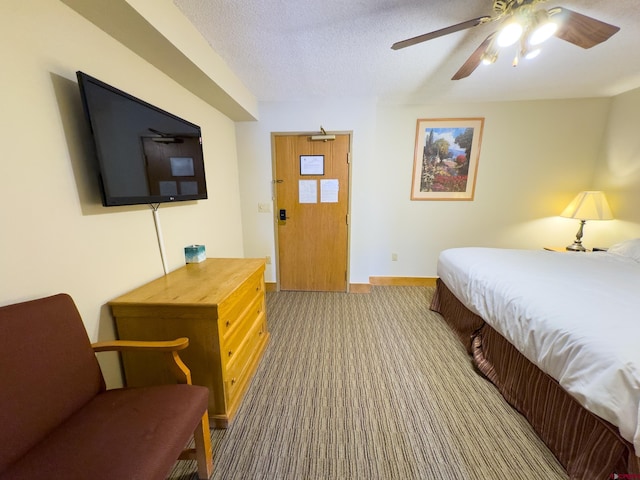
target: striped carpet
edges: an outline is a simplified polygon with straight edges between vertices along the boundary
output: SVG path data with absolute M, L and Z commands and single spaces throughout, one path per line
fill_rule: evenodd
M 227 430 L 212 430 L 215 470 L 212 479 L 347 480 L 427 479 L 475 480 L 510 478 L 531 480 L 567 479 L 567 475 L 525 420 L 508 405 L 492 385 L 476 374 L 462 346 L 438 315 L 428 309 L 434 289 L 426 287 L 375 287 L 370 294 L 299 292 L 273 292 L 267 294 L 267 317 L 272 339 L 234 421 Z M 195 462 L 178 462 L 170 479 L 196 480 Z

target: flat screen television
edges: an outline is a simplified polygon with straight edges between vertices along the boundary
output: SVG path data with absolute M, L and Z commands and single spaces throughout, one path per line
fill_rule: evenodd
M 200 127 L 122 91 L 78 70 L 77 76 L 83 107 L 90 127 L 97 159 L 102 200 L 104 206 L 147 204 L 207 199 L 207 193 Z

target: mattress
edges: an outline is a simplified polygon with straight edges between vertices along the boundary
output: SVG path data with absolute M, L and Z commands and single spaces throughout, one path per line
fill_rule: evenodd
M 481 317 L 512 344 L 528 359 L 553 378 L 586 409 L 618 427 L 622 437 L 633 444 L 637 455 L 640 451 L 640 262 L 623 256 L 606 252 L 584 253 L 561 253 L 542 250 L 516 250 L 473 247 L 444 250 L 439 256 L 438 275 L 451 291 L 467 308 Z

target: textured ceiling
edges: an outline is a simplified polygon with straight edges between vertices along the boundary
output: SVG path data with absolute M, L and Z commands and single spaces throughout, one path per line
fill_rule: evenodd
M 389 48 L 395 42 L 493 12 L 490 0 L 173 0 L 259 101 L 360 97 L 377 97 L 380 101 L 394 103 L 520 100 L 550 98 L 570 98 L 614 95 L 640 86 L 640 0 L 558 0 L 545 4 L 545 8 L 561 6 L 618 26 L 622 29 L 606 42 L 586 50 L 554 37 L 545 43 L 542 55 L 515 68 L 510 65 L 516 49 L 501 56 L 496 64 L 489 66 L 480 65 L 470 77 L 453 82 L 451 77 L 485 38 L 497 27 L 493 22 L 396 51 Z

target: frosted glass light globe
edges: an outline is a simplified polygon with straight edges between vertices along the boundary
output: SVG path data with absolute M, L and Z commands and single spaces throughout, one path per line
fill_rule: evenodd
M 518 23 L 514 21 L 509 23 L 503 27 L 497 38 L 497 44 L 501 47 L 507 47 L 512 45 L 518 41 L 522 34 L 523 30 L 522 26 Z
M 532 33 L 529 39 L 529 45 L 538 45 L 540 44 L 552 36 L 557 31 L 558 25 L 554 22 L 547 22 L 536 29 Z

